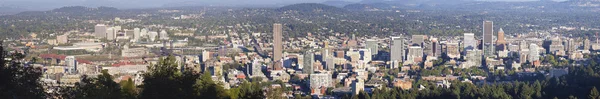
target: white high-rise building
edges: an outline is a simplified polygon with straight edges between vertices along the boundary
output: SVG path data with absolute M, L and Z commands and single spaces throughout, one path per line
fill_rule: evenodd
M 379 54 L 378 53 L 378 49 L 379 51 L 378 46 L 379 48 L 378 41 L 373 39 L 370 39 L 366 41 L 366 48 L 370 49 L 372 54 L 375 55 Z
M 535 44 L 530 44 L 529 48 L 530 48 L 528 57 L 528 61 L 533 62 L 539 60 L 540 54 L 538 46 Z
M 405 53 L 404 48 L 404 40 L 402 36 L 397 36 L 399 37 L 391 37 L 390 52 L 390 61 L 394 61 L 403 62 L 404 60 Z
M 96 37 L 97 38 L 105 38 L 106 36 L 107 30 L 107 26 L 103 24 L 97 24 L 94 29 L 94 34 Z
M 464 33 L 463 44 L 464 50 L 470 50 L 477 49 L 477 42 L 474 37 L 475 37 L 474 33 Z
M 134 28 L 133 33 L 133 41 L 136 42 L 140 39 L 141 35 L 140 36 L 141 31 L 140 33 L 140 28 Z
M 106 39 L 109 40 L 114 40 L 116 35 L 116 31 L 114 27 L 109 27 L 106 31 Z

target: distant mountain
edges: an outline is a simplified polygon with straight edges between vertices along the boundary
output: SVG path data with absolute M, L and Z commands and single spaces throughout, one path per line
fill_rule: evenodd
M 331 6 L 339 7 L 343 7 L 350 4 L 352 4 L 355 2 L 341 1 L 327 1 L 320 4 L 323 4 Z
M 16 14 L 20 12 L 26 11 L 26 9 L 17 8 L 11 7 L 0 7 L 0 15 L 5 15 Z
M 101 7 L 93 8 L 81 6 L 70 6 L 66 7 L 63 7 L 55 9 L 48 11 L 27 11 L 16 14 L 19 15 L 50 15 L 50 14 L 67 16 L 72 15 L 84 16 L 89 15 L 96 15 L 100 14 L 105 15 L 112 15 L 117 13 L 121 11 L 116 8 L 110 7 Z
M 56 12 L 73 13 L 84 13 L 93 11 L 94 12 L 113 12 L 120 11 L 116 8 L 110 7 L 102 7 L 92 8 L 80 6 L 71 6 L 69 7 L 64 7 L 56 9 L 51 10 L 51 12 Z
M 276 10 L 281 11 L 290 11 L 307 12 L 319 12 L 330 13 L 334 13 L 347 12 L 347 10 L 340 8 L 332 6 L 322 4 L 314 3 L 303 3 L 299 4 L 295 4 L 282 7 Z
M 355 3 L 357 4 L 350 4 L 343 7 L 344 9 L 358 11 L 366 11 L 380 9 L 387 9 L 392 8 L 392 5 L 387 4 L 383 3 L 379 3 L 365 4 Z

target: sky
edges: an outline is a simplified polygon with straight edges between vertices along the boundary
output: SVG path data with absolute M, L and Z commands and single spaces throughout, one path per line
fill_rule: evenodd
M 67 6 L 83 6 L 94 7 L 103 6 L 114 7 L 123 9 L 136 8 L 149 8 L 169 6 L 194 5 L 204 5 L 208 4 L 220 6 L 227 5 L 231 6 L 240 5 L 252 5 L 277 6 L 298 3 L 318 3 L 327 1 L 331 0 L 0 0 L 0 7 L 9 7 L 25 9 L 30 10 L 48 10 L 62 7 Z M 537 1 L 535 0 L 476 0 L 479 1 L 508 1 L 512 2 L 529 1 Z M 340 0 L 342 1 L 357 2 L 362 0 Z

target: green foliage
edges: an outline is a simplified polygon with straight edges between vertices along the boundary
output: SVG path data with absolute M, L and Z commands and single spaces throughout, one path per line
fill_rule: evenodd
M 40 68 L 35 68 L 31 66 L 26 67 L 20 62 L 25 56 L 18 54 L 9 54 L 5 52 L 3 47 L 0 47 L 0 65 L 1 63 L 0 70 L 0 98 L 7 99 L 39 99 L 45 97 L 43 88 L 40 82 L 40 79 L 42 75 L 42 72 Z M 5 60 L 5 58 L 9 58 L 11 60 Z
M 129 80 L 123 81 L 120 83 L 123 95 L 124 98 L 129 99 L 135 99 L 137 95 L 137 91 L 135 90 L 137 90 L 135 85 L 131 78 L 127 79 Z
M 229 90 L 229 92 L 231 96 L 232 99 L 260 99 L 267 98 L 262 94 L 264 93 L 260 84 L 259 81 L 255 81 L 251 82 L 245 82 L 236 88 L 233 88 Z
M 100 76 L 99 74 L 97 78 L 91 78 L 87 76 L 83 76 L 81 81 L 75 84 L 75 87 L 71 88 L 68 88 L 65 93 L 64 91 L 63 97 L 67 98 L 76 99 L 117 99 L 124 98 L 122 93 L 121 92 L 121 86 L 115 82 L 114 83 L 113 78 L 110 74 L 109 75 L 107 70 L 103 70 L 101 75 Z

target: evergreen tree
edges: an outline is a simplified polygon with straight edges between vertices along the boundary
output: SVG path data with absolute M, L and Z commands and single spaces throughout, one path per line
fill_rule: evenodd
M 124 98 L 129 99 L 135 99 L 137 95 L 137 93 L 135 85 L 131 78 L 130 77 L 127 81 L 123 81 L 119 84 L 121 84 L 122 91 Z
M 9 54 L 5 52 L 3 47 L 0 47 L 0 98 L 7 99 L 37 99 L 45 97 L 44 90 L 40 82 L 40 79 L 42 75 L 42 72 L 40 68 L 36 68 L 29 66 L 24 66 L 22 63 L 23 59 L 25 56 L 19 53 Z M 5 60 L 8 58 L 9 60 Z

